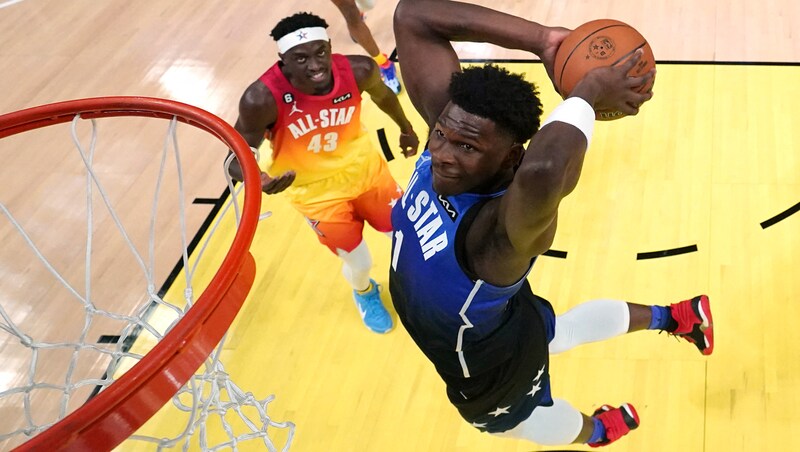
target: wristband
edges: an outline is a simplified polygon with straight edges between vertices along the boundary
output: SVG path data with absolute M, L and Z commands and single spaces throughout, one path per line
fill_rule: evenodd
M 571 97 L 565 100 L 554 109 L 543 123 L 541 127 L 556 121 L 569 124 L 579 129 L 585 136 L 587 140 L 587 147 L 591 140 L 595 119 L 595 111 L 585 100 L 579 97 Z

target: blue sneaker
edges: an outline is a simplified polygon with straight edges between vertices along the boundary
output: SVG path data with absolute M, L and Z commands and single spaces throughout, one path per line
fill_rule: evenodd
M 388 66 L 384 68 L 379 66 L 382 82 L 387 86 L 393 91 L 396 95 L 400 93 L 402 89 L 399 79 L 397 78 L 395 66 L 394 62 L 390 61 Z
M 393 322 L 388 312 L 383 305 L 380 296 L 379 286 L 374 280 L 370 279 L 373 289 L 363 295 L 354 290 L 353 295 L 361 317 L 364 323 L 371 331 L 382 334 L 390 331 L 393 327 Z

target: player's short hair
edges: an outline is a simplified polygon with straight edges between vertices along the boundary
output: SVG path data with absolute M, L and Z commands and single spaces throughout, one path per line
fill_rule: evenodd
M 473 66 L 453 74 L 449 86 L 449 93 L 452 102 L 467 112 L 490 120 L 510 133 L 516 142 L 523 143 L 530 139 L 539 128 L 542 105 L 535 85 L 523 79 L 521 75 L 512 73 L 493 64 L 487 64 L 483 66 Z
M 302 28 L 313 27 L 329 28 L 326 21 L 320 17 L 308 12 L 300 12 L 280 20 L 272 30 L 270 34 L 276 42 L 277 41 L 284 36 L 297 30 Z

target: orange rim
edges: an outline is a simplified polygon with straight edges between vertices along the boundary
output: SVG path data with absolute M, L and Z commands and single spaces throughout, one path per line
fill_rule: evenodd
M 234 128 L 217 116 L 194 106 L 164 99 L 143 97 L 117 96 L 73 100 L 35 107 L 0 116 L 0 138 L 39 128 L 72 121 L 77 113 L 84 119 L 123 116 L 152 117 L 177 120 L 206 131 L 217 137 L 233 151 L 242 167 L 245 194 L 240 222 L 228 253 L 206 289 L 198 298 L 195 304 L 163 339 L 125 374 L 79 408 L 49 428 L 15 449 L 19 451 L 36 450 L 110 450 L 134 433 L 187 382 L 217 345 L 233 321 L 252 285 L 255 277 L 255 262 L 249 251 L 257 225 L 261 201 L 260 171 L 248 144 Z

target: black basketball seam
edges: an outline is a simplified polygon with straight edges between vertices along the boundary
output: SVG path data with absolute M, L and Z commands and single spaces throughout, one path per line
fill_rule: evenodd
M 642 48 L 648 43 L 646 41 L 641 44 L 633 49 L 629 52 L 621 57 L 616 61 L 612 64 L 612 66 L 616 66 L 618 64 L 622 61 L 626 59 L 631 55 L 641 48 Z
M 563 80 L 564 70 L 574 53 L 582 43 L 589 39 L 599 32 L 610 28 L 617 27 L 624 27 L 626 26 L 630 28 L 630 26 L 625 24 L 614 24 L 601 28 L 594 31 L 576 44 L 573 48 L 570 53 L 565 60 L 561 70 L 560 76 L 558 82 L 558 86 L 561 87 L 561 83 Z

